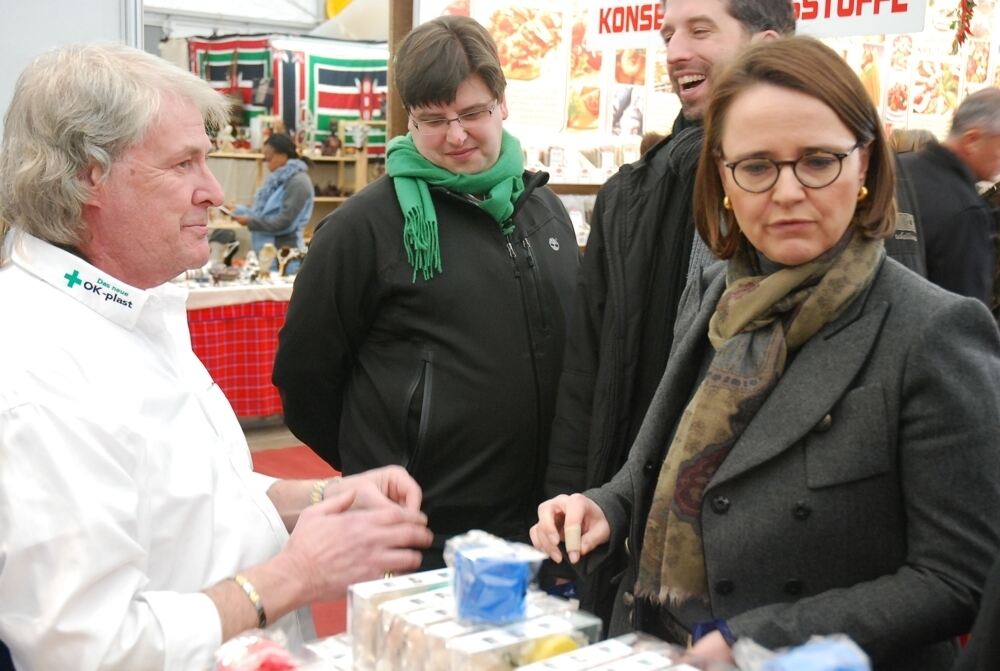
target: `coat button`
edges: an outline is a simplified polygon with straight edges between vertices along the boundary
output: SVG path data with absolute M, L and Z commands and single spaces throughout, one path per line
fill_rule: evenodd
M 803 584 L 801 580 L 797 579 L 789 579 L 784 583 L 783 589 L 786 594 L 793 596 L 797 596 L 801 594 L 803 590 Z
M 719 594 L 725 596 L 731 594 L 734 590 L 734 584 L 731 580 L 727 579 L 722 579 L 717 581 L 715 585 L 715 591 Z
M 646 461 L 643 467 L 643 472 L 645 476 L 649 477 L 654 474 L 655 466 L 652 461 Z
M 634 594 L 631 592 L 625 592 L 622 597 L 623 603 L 627 608 L 631 608 L 634 604 Z
M 830 429 L 833 423 L 833 419 L 831 414 L 827 413 L 815 426 L 813 430 L 816 433 L 824 433 Z
M 810 517 L 812 510 L 810 506 L 804 501 L 797 501 L 793 507 L 792 512 L 794 519 L 801 521 L 808 519 Z
M 730 501 L 727 497 L 720 495 L 711 498 L 711 507 L 714 512 L 721 515 L 727 513 L 730 507 Z

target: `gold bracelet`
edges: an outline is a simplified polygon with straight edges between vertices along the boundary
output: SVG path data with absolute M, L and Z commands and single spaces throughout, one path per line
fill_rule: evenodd
M 325 489 L 329 481 L 328 479 L 321 479 L 323 480 L 318 480 L 313 484 L 310 495 L 310 503 L 313 505 L 317 504 L 324 500 L 325 496 Z
M 267 625 L 267 618 L 263 603 L 260 595 L 249 580 L 241 574 L 237 574 L 232 578 L 243 591 L 246 595 L 257 612 L 258 620 L 258 628 L 264 629 Z

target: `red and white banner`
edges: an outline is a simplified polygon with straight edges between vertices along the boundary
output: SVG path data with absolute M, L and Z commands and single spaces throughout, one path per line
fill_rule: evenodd
M 915 0 L 803 0 L 794 2 L 797 21 L 797 33 L 819 37 L 843 37 L 872 35 L 884 33 L 906 33 L 921 32 L 924 28 L 926 3 Z M 656 1 L 598 0 L 590 7 L 587 49 L 638 47 L 658 43 L 663 17 L 662 2 Z
M 926 3 L 916 0 L 804 0 L 794 2 L 797 21 L 797 33 L 820 37 L 846 37 L 896 33 L 918 33 L 924 30 Z

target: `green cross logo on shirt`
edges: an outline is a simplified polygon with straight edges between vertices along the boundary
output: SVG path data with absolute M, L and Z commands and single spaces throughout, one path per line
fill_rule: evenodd
M 63 276 L 68 282 L 68 287 L 72 289 L 76 284 L 82 284 L 83 281 L 79 278 L 78 274 L 78 270 L 74 269 L 71 275 L 68 273 Z

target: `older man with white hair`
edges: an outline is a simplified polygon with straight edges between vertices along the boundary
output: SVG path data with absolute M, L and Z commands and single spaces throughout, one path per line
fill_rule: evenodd
M 277 480 L 253 473 L 247 444 L 230 406 L 190 348 L 183 290 L 167 281 L 208 260 L 207 208 L 222 203 L 223 192 L 205 163 L 211 144 L 205 129 L 223 121 L 228 105 L 208 84 L 154 56 L 124 46 L 68 46 L 39 56 L 21 75 L 8 111 L 0 154 L 0 219 L 4 226 L 0 288 L 7 317 L 0 334 L 0 633 L 19 669 L 201 669 L 211 666 L 213 653 L 223 641 L 247 629 L 270 626 L 282 630 L 293 644 L 314 635 L 308 603 L 342 597 L 350 583 L 416 567 L 431 537 L 420 509 L 421 489 L 401 468 L 387 468 L 336 481 Z

